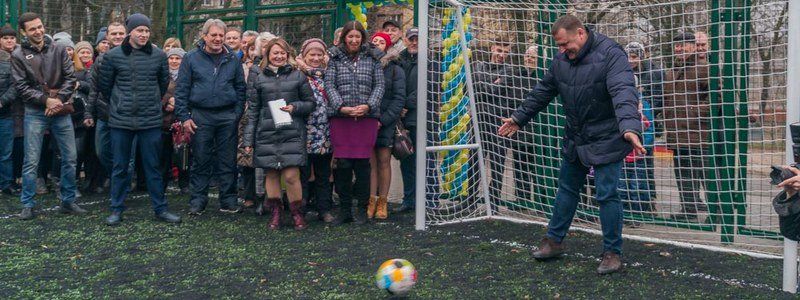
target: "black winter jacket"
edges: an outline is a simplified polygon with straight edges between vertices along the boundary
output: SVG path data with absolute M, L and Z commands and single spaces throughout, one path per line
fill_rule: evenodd
M 546 107 L 556 96 L 560 95 L 566 119 L 562 151 L 565 158 L 572 162 L 579 161 L 587 166 L 591 166 L 619 162 L 632 151 L 632 147 L 623 137 L 625 132 L 636 132 L 641 142 L 641 120 L 638 108 L 638 93 L 635 86 L 633 71 L 628 63 L 626 54 L 620 45 L 613 40 L 601 34 L 593 32 L 587 28 L 589 38 L 574 60 L 569 59 L 566 54 L 558 54 L 552 60 L 549 70 L 532 91 L 527 94 L 525 101 L 512 115 L 512 119 L 520 126 L 526 125 L 535 115 Z
M 127 36 L 122 45 L 107 52 L 104 56 L 97 81 L 99 92 L 109 96 L 109 127 L 114 128 L 132 130 L 140 130 L 158 128 L 162 126 L 161 100 L 167 89 L 169 81 L 167 58 L 163 51 L 155 47 L 149 42 L 140 49 L 134 49 L 131 45 Z
M 108 105 L 108 96 L 98 92 L 98 79 L 101 66 L 105 56 L 105 52 L 96 57 L 89 71 L 91 88 L 88 95 L 85 108 L 84 119 L 99 119 L 108 122 L 109 118 Z
M 16 100 L 17 96 L 16 90 L 13 84 L 12 70 L 11 65 L 11 56 L 7 51 L 0 50 L 0 118 L 8 118 L 12 116 L 12 103 Z
M 235 108 L 237 119 L 243 110 L 246 99 L 246 84 L 242 65 L 236 54 L 225 45 L 218 66 L 209 53 L 204 51 L 205 43 L 201 41 L 196 48 L 185 55 L 180 67 L 174 96 L 176 104 L 175 113 L 177 117 L 181 122 L 191 119 L 191 108 L 212 109 Z
M 251 73 L 248 79 L 248 99 L 247 124 L 244 130 L 242 147 L 253 147 L 253 165 L 258 168 L 279 169 L 290 167 L 304 166 L 306 162 L 306 116 L 313 112 L 316 105 L 314 95 L 306 77 L 302 72 L 287 65 L 279 68 L 277 74 L 267 67 L 257 75 Z M 267 102 L 284 98 L 287 105 L 294 106 L 291 125 L 276 127 Z
M 394 127 L 396 123 L 400 118 L 400 115 L 407 101 L 405 73 L 398 63 L 394 60 L 389 60 L 384 67 L 384 73 L 385 91 L 381 101 L 380 108 L 381 114 L 379 120 L 382 127 L 390 126 Z
M 83 70 L 74 72 L 79 85 L 74 94 L 74 104 L 75 112 L 71 115 L 73 122 L 75 128 L 83 127 L 83 122 L 88 101 L 88 98 L 91 93 L 92 87 L 93 85 L 90 70 Z
M 405 73 L 407 98 L 406 103 L 404 108 L 408 110 L 403 120 L 403 124 L 407 127 L 416 127 L 417 119 L 417 83 L 418 77 L 417 70 L 417 54 L 410 54 L 406 48 L 401 53 L 398 61 L 404 72 Z
M 27 38 L 23 38 L 21 45 L 12 52 L 12 71 L 16 89 L 25 104 L 26 108 L 41 111 L 45 111 L 48 94 L 44 91 L 43 84 L 52 89 L 59 89 L 58 96 L 63 102 L 68 102 L 74 92 L 76 80 L 72 60 L 68 55 L 64 46 L 53 43 L 49 37 L 45 36 L 43 49 L 39 50 L 29 42 Z M 35 60 L 40 61 L 41 69 L 34 73 L 30 61 Z

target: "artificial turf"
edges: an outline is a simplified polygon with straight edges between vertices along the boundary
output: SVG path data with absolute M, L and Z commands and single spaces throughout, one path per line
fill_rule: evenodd
M 428 231 L 414 231 L 413 214 L 391 215 L 388 222 L 366 225 L 327 226 L 314 221 L 306 231 L 296 232 L 288 226 L 277 232 L 267 232 L 267 218 L 255 216 L 252 212 L 230 215 L 218 213 L 213 198 L 206 213 L 199 217 L 189 217 L 186 197 L 169 195 L 171 208 L 185 219 L 179 226 L 154 222 L 146 195 L 139 194 L 129 201 L 123 224 L 112 228 L 101 223 L 107 212 L 107 204 L 100 195 L 81 198 L 90 213 L 84 216 L 66 216 L 50 210 L 29 221 L 21 221 L 9 216 L 19 211 L 18 198 L 0 197 L 0 299 L 174 298 L 179 299 L 376 299 L 385 298 L 389 295 L 375 286 L 373 275 L 379 265 L 389 258 L 406 258 L 415 265 L 419 273 L 419 281 L 408 297 L 422 299 L 663 299 L 779 299 L 793 296 L 780 291 L 781 261 L 625 240 L 625 269 L 621 273 L 603 276 L 594 273 L 599 262 L 601 237 L 589 234 L 572 232 L 566 243 L 569 253 L 562 259 L 549 262 L 536 262 L 529 253 L 545 231 L 541 226 L 489 221 L 430 227 Z M 52 196 L 45 196 L 43 208 L 58 205 Z

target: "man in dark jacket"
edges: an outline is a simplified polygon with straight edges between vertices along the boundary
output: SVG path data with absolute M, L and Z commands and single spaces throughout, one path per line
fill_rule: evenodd
M 562 243 L 574 216 L 590 167 L 594 170 L 603 236 L 604 255 L 597 273 L 606 274 L 618 271 L 621 267 L 623 211 L 617 188 L 624 157 L 634 150 L 641 154 L 646 153 L 641 142 L 641 123 L 638 108 L 638 94 L 635 87 L 634 76 L 622 47 L 609 38 L 584 27 L 578 18 L 567 14 L 554 23 L 552 33 L 560 52 L 551 62 L 550 68 L 544 77 L 527 96 L 523 105 L 509 118 L 504 118 L 498 134 L 505 136 L 511 136 L 548 105 L 558 94 L 561 98 L 566 117 L 565 134 L 562 147 L 563 160 L 559 176 L 559 185 L 547 234 L 533 256 L 537 259 L 548 259 L 560 256 L 564 250 Z
M 8 108 L 3 108 L 9 110 L 8 117 L 12 119 L 13 125 L 12 138 L 13 138 L 11 159 L 12 163 L 12 189 L 2 191 L 5 192 L 11 192 L 18 197 L 21 187 L 16 181 L 17 178 L 21 178 L 21 172 L 24 154 L 24 138 L 23 134 L 24 120 L 24 104 L 16 92 L 16 88 L 13 87 L 13 77 L 8 82 L 16 96 Z M 8 53 L 9 67 L 11 63 L 11 54 L 19 46 L 17 43 L 16 31 L 7 24 L 0 32 L 0 52 L 4 52 Z
M 75 182 L 76 150 L 73 126 L 70 115 L 61 113 L 67 103 L 71 102 L 76 83 L 72 62 L 63 46 L 54 44 L 52 40 L 44 35 L 45 29 L 39 16 L 34 13 L 26 13 L 20 16 L 19 25 L 25 36 L 21 45 L 12 54 L 12 72 L 17 92 L 25 103 L 25 156 L 23 170 L 23 191 L 20 199 L 24 207 L 19 219 L 28 220 L 34 217 L 33 210 L 35 203 L 33 198 L 36 190 L 36 180 L 44 133 L 47 129 L 57 142 L 62 162 L 60 186 L 61 205 L 60 209 L 62 213 L 81 214 L 87 212 L 74 203 L 77 183 Z
M 417 80 L 418 76 L 417 71 L 418 44 L 419 28 L 410 28 L 406 33 L 406 49 L 401 52 L 399 58 L 399 62 L 405 73 L 406 82 L 407 100 L 404 108 L 402 112 L 402 118 L 403 124 L 408 131 L 409 137 L 414 144 L 415 148 L 415 152 L 404 159 L 400 161 L 401 172 L 403 183 L 403 198 L 402 205 L 394 211 L 399 213 L 413 211 L 415 204 L 416 182 L 415 184 L 416 172 L 416 152 L 417 88 Z
M 512 44 L 507 39 L 500 37 L 490 48 L 491 53 L 489 62 L 482 61 L 476 62 L 474 67 L 476 96 L 479 122 L 482 126 L 483 133 L 481 142 L 488 169 L 491 175 L 489 191 L 490 197 L 493 203 L 498 203 L 502 200 L 514 200 L 501 198 L 503 175 L 507 159 L 513 159 L 515 196 L 524 201 L 530 201 L 532 159 L 529 154 L 533 151 L 533 134 L 528 130 L 524 130 L 513 140 L 495 135 L 498 127 L 496 121 L 498 117 L 507 116 L 511 114 L 513 107 L 520 106 L 522 97 L 521 86 L 527 82 L 532 82 L 527 74 L 521 74 L 522 70 L 513 66 L 508 61 Z M 512 150 L 512 156 L 508 156 L 507 150 Z
M 175 94 L 176 114 L 186 131 L 192 135 L 192 161 L 190 185 L 190 215 L 200 215 L 204 210 L 208 201 L 208 191 L 215 164 L 219 167 L 217 180 L 219 185 L 220 212 L 229 213 L 237 213 L 241 211 L 237 203 L 236 168 L 237 134 L 238 121 L 243 111 L 247 86 L 244 79 L 244 71 L 236 55 L 223 43 L 226 26 L 220 19 L 209 19 L 204 25 L 202 31 L 203 39 L 195 49 L 186 54 L 180 68 Z
M 105 53 L 101 53 L 96 59 L 91 67 L 90 76 L 93 86 L 87 100 L 84 116 L 84 125 L 88 127 L 96 126 L 95 139 L 95 151 L 100 162 L 106 172 L 106 176 L 111 176 L 113 161 L 113 155 L 110 136 L 108 104 L 108 95 L 103 95 L 97 92 L 97 83 L 100 68 L 104 59 Z M 108 25 L 107 30 L 108 34 L 105 35 L 105 40 L 108 42 L 111 49 L 118 47 L 122 44 L 125 34 L 125 26 L 119 22 L 114 22 Z
M 13 172 L 12 155 L 14 135 L 14 121 L 12 107 L 17 98 L 16 90 L 13 85 L 13 79 L 11 69 L 11 56 L 10 52 L 3 49 L 3 44 L 14 43 L 16 39 L 15 32 L 9 25 L 0 29 L 0 191 L 5 194 L 10 195 L 18 195 L 18 191 L 13 187 L 14 179 Z
M 167 223 L 180 223 L 179 217 L 167 211 L 167 204 L 164 193 L 163 180 L 159 166 L 162 143 L 161 136 L 162 115 L 161 110 L 161 98 L 166 91 L 169 78 L 166 55 L 149 42 L 151 20 L 142 14 L 133 14 L 127 18 L 125 25 L 129 34 L 120 46 L 108 51 L 104 56 L 97 81 L 98 92 L 109 99 L 109 122 L 111 142 L 114 155 L 111 188 L 111 206 L 112 214 L 106 219 L 106 223 L 111 226 L 118 225 L 122 220 L 121 215 L 125 208 L 123 202 L 127 195 L 131 179 L 129 167 L 131 148 L 134 138 L 138 140 L 138 150 L 141 154 L 144 172 L 147 179 L 147 186 L 156 218 Z

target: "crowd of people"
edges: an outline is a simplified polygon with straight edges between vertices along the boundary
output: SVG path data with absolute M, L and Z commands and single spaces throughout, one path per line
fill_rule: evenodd
M 101 29 L 95 41 L 74 43 L 70 34 L 61 32 L 48 36 L 41 18 L 33 12 L 19 17 L 19 33 L 8 26 L 0 29 L 0 135 L 0 190 L 7 195 L 20 196 L 23 209 L 18 218 L 29 221 L 37 216 L 35 197 L 56 190 L 60 212 L 79 215 L 87 212 L 76 200 L 87 194 L 109 195 L 111 212 L 104 222 L 111 226 L 122 223 L 127 195 L 134 190 L 147 192 L 157 219 L 169 223 L 181 223 L 181 217 L 169 211 L 166 192 L 172 182 L 179 193 L 189 195 L 189 216 L 202 216 L 208 204 L 210 186 L 219 190 L 219 213 L 238 213 L 248 209 L 272 216 L 268 228 L 278 230 L 286 202 L 296 230 L 306 229 L 306 215 L 313 212 L 323 223 L 361 223 L 388 218 L 388 194 L 391 181 L 391 148 L 398 131 L 416 131 L 416 65 L 418 30 L 391 20 L 370 36 L 359 22 L 353 21 L 336 30 L 331 47 L 320 38 L 292 42 L 302 45 L 297 53 L 287 40 L 267 32 L 243 31 L 211 18 L 203 24 L 199 41 L 185 49 L 178 38 L 169 38 L 159 47 L 150 39 L 151 21 L 146 15 L 132 14 L 122 23 L 114 22 Z M 395 212 L 402 213 L 414 210 L 414 154 L 400 160 L 405 198 Z M 338 216 L 332 213 L 334 188 L 341 206 Z

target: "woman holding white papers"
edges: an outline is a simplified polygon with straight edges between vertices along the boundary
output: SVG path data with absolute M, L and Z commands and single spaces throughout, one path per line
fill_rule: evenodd
M 281 178 L 285 183 L 295 230 L 305 229 L 306 225 L 302 211 L 303 202 L 301 180 L 299 167 L 305 166 L 307 158 L 306 147 L 306 116 L 315 109 L 314 95 L 304 74 L 289 64 L 289 58 L 294 56 L 292 48 L 282 38 L 276 38 L 267 43 L 264 50 L 265 56 L 260 66 L 261 72 L 256 76 L 248 76 L 248 121 L 244 131 L 243 144 L 245 151 L 253 153 L 253 167 L 266 169 L 265 184 L 267 199 L 264 205 L 273 215 L 268 229 L 277 230 L 280 226 L 280 217 L 283 210 L 281 196 Z

